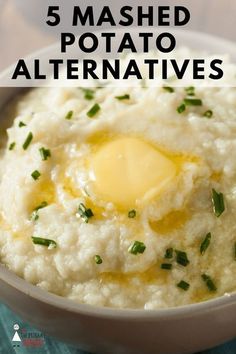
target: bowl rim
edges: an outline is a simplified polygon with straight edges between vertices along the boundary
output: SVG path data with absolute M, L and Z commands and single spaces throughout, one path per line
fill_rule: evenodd
M 228 293 L 219 297 L 197 303 L 188 304 L 176 307 L 153 309 L 149 310 L 145 309 L 136 309 L 124 308 L 126 309 L 108 307 L 96 306 L 82 303 L 78 303 L 75 301 L 46 291 L 28 282 L 11 271 L 4 265 L 0 263 L 0 281 L 2 281 L 11 287 L 29 297 L 41 302 L 59 309 L 78 314 L 93 317 L 105 318 L 128 319 L 138 321 L 147 320 L 183 318 L 190 317 L 205 312 L 211 312 L 216 310 L 236 303 L 236 292 L 228 294 Z
M 188 304 L 176 307 L 163 308 L 147 310 L 148 309 L 131 309 L 127 308 L 123 309 L 90 305 L 82 303 L 78 303 L 71 299 L 59 296 L 42 289 L 28 282 L 7 268 L 4 264 L 0 263 L 0 280 L 21 293 L 34 299 L 62 310 L 92 317 L 97 317 L 107 319 L 115 318 L 116 320 L 128 319 L 137 321 L 150 320 L 150 321 L 160 319 L 165 320 L 179 318 L 190 317 L 201 313 L 214 311 L 220 308 L 236 304 L 236 292 L 220 296 L 212 299 L 197 303 Z M 169 28 L 171 32 L 181 36 L 181 35 L 193 41 L 193 38 L 206 43 L 210 43 L 216 46 L 227 48 L 230 52 L 234 52 L 236 57 L 236 47 L 235 43 L 226 39 L 202 32 L 187 30 Z M 58 44 L 57 42 L 49 46 L 43 48 L 25 57 L 26 60 L 35 57 L 39 57 L 46 52 L 53 50 Z M 0 73 L 0 81 L 7 76 L 14 66 L 14 63 Z M 130 31 L 137 31 L 137 27 L 132 27 Z M 13 85 L 7 89 L 17 89 Z M 123 31 L 119 28 L 113 31 Z M 142 28 L 143 31 L 148 28 Z M 5 87 L 0 87 L 2 89 Z

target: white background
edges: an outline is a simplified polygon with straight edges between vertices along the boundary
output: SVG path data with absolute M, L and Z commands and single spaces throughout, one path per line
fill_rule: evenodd
M 48 33 L 42 32 L 32 20 L 33 17 L 37 16 L 37 7 L 42 7 L 43 0 L 0 0 L 0 70 L 8 66 L 13 63 L 21 57 L 33 51 L 41 48 L 55 42 L 57 38 Z M 211 33 L 221 37 L 227 38 L 236 42 L 236 0 L 171 0 L 161 1 L 153 0 L 153 4 L 164 5 L 170 5 L 177 4 L 187 6 L 191 12 L 191 23 L 185 28 Z M 78 0 L 77 5 L 84 2 L 88 3 L 88 0 Z M 132 4 L 138 3 L 140 1 L 130 0 Z M 109 0 L 111 2 L 119 4 L 116 0 Z M 142 0 L 142 4 L 145 5 L 145 0 Z M 97 0 L 97 4 L 100 2 Z

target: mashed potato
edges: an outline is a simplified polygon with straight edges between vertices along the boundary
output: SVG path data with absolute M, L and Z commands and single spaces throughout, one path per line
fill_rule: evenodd
M 0 229 L 1 261 L 14 272 L 28 281 L 48 291 L 81 303 L 119 308 L 138 308 L 153 309 L 183 305 L 201 301 L 235 291 L 236 287 L 236 264 L 235 255 L 236 233 L 236 88 L 199 88 L 141 87 L 131 88 L 94 88 L 90 90 L 77 88 L 43 88 L 33 90 L 18 100 L 14 107 L 14 123 L 8 131 L 8 144 L 1 150 L 0 173 Z

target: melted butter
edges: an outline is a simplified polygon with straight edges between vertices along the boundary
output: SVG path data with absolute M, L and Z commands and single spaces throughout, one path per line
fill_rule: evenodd
M 177 172 L 177 168 L 174 162 L 163 154 L 150 144 L 140 139 L 132 137 L 119 137 L 103 144 L 92 157 L 91 162 L 91 167 L 93 183 L 95 192 L 102 200 L 113 203 L 120 208 L 126 209 L 136 205 L 137 201 L 148 201 L 160 192 L 175 176 Z
M 32 193 L 33 197 L 28 206 L 29 212 L 30 213 L 44 201 L 48 203 L 48 205 L 49 205 L 56 202 L 56 196 L 55 187 L 52 181 L 48 179 L 44 179 L 43 181 L 40 181 L 36 184 Z
M 185 210 L 181 210 L 179 211 L 173 211 L 160 220 L 156 221 L 150 221 L 150 225 L 152 229 L 156 232 L 163 234 L 167 234 L 174 230 L 182 228 L 189 218 L 189 213 Z
M 220 181 L 222 177 L 222 173 L 220 172 L 216 173 L 218 172 L 214 172 L 213 174 L 212 172 L 211 178 L 210 176 L 211 180 L 218 182 Z
M 144 284 L 162 284 L 166 282 L 167 280 L 168 275 L 168 271 L 167 271 L 160 269 L 160 265 L 159 264 L 150 268 L 144 272 L 117 273 L 113 272 L 105 272 L 100 274 L 99 278 L 101 283 L 117 283 L 122 286 L 129 286 L 134 278 L 138 279 L 138 280 Z

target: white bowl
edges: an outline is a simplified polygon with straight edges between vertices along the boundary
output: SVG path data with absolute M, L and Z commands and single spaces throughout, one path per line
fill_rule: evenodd
M 0 299 L 24 319 L 45 333 L 74 344 L 85 350 L 103 354 L 180 354 L 196 352 L 215 346 L 236 336 L 236 293 L 201 303 L 175 308 L 147 311 L 148 310 L 121 310 L 106 308 L 100 308 L 82 304 L 78 304 L 67 299 L 48 293 L 28 283 L 11 272 L 2 265 L 0 269 Z M 195 49 L 207 49 L 210 53 L 229 54 L 236 60 L 236 49 L 233 43 L 199 33 L 176 31 L 179 42 Z M 22 89 L 18 88 L 0 88 L 0 103 L 1 107 L 13 96 Z M 40 52 L 37 56 L 42 57 L 45 53 L 53 54 L 53 46 Z M 9 72 L 5 71 L 0 77 L 0 83 Z

